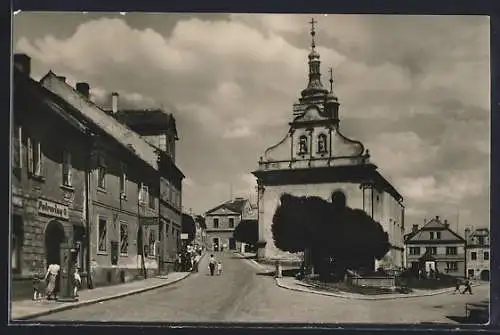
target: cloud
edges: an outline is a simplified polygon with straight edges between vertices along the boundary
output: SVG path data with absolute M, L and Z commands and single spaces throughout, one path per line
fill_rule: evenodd
M 230 183 L 234 193 L 248 194 L 254 185 L 250 174 L 265 149 L 279 141 L 287 131 L 292 115 L 292 106 L 307 83 L 307 56 L 310 47 L 309 16 L 290 14 L 230 14 L 221 16 L 181 14 L 148 15 L 136 14 L 120 18 L 95 15 L 75 18 L 59 13 L 32 18 L 32 26 L 18 14 L 15 19 L 14 39 L 16 52 L 27 52 L 33 59 L 33 77 L 40 77 L 50 69 L 68 78 L 68 82 L 85 81 L 90 82 L 93 99 L 108 107 L 110 91 L 120 92 L 120 106 L 169 106 L 175 113 L 179 135 L 177 163 L 188 177 L 182 201 L 200 212 L 228 199 Z M 455 214 L 457 205 L 464 210 L 459 221 L 489 222 L 490 82 L 489 17 L 471 16 L 328 15 L 318 18 L 317 43 L 322 62 L 322 72 L 327 74 L 327 67 L 334 66 L 336 93 L 341 104 L 341 129 L 346 136 L 363 142 L 381 171 L 405 197 L 408 226 L 441 211 Z M 63 23 L 72 28 L 65 31 L 59 27 Z

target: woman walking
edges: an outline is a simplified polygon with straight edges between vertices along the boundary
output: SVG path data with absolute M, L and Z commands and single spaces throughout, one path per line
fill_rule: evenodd
M 53 296 L 55 300 L 56 299 L 57 291 L 58 291 L 56 286 L 57 282 L 57 278 L 59 273 L 60 267 L 58 264 L 50 264 L 47 271 L 45 276 L 45 280 L 47 283 L 47 287 L 46 292 L 47 296 L 47 300 L 51 300 Z

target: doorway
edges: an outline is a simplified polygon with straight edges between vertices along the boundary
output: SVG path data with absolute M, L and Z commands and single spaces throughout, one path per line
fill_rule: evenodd
M 236 248 L 236 242 L 234 238 L 230 238 L 229 241 L 229 249 L 231 250 L 235 250 Z
M 484 270 L 482 271 L 481 271 L 480 275 L 480 279 L 483 281 L 489 281 L 490 275 L 490 271 L 488 270 Z
M 58 221 L 51 221 L 47 226 L 45 232 L 45 239 L 46 257 L 47 265 L 54 264 L 61 265 L 61 244 L 66 241 L 66 236 L 62 224 Z
M 214 251 L 218 251 L 219 249 L 219 238 L 213 238 L 213 245 Z

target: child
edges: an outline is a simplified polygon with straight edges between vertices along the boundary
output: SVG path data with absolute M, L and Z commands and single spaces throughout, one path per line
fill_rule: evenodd
M 78 267 L 75 268 L 75 269 L 73 281 L 73 295 L 74 297 L 78 297 L 78 291 L 81 286 L 81 276 L 80 276 Z
M 34 301 L 38 301 L 42 299 L 42 281 L 41 277 L 37 274 L 35 274 L 33 278 L 33 299 Z
M 222 265 L 221 261 L 218 261 L 217 266 L 218 275 L 220 276 L 222 273 Z

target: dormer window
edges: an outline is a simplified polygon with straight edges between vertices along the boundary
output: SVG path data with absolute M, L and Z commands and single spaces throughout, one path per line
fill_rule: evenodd
M 303 135 L 299 137 L 299 149 L 298 154 L 300 155 L 304 155 L 308 153 L 308 140 L 306 136 L 304 135 Z
M 319 134 L 317 142 L 317 153 L 322 154 L 328 153 L 327 152 L 327 136 L 324 134 Z

